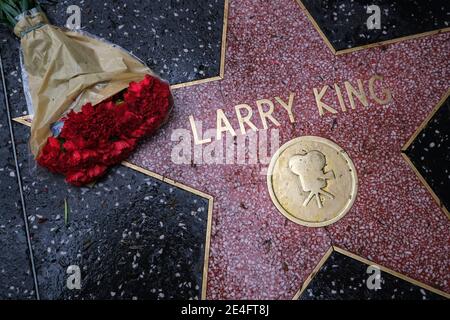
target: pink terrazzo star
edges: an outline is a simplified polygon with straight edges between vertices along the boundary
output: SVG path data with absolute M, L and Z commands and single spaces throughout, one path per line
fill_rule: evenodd
M 337 245 L 354 253 L 439 289 L 450 292 L 449 260 L 450 246 L 450 222 L 401 156 L 401 149 L 450 86 L 450 34 L 441 34 L 337 56 L 332 53 L 294 0 L 265 1 L 241 0 L 230 2 L 224 80 L 174 90 L 176 108 L 172 119 L 158 134 L 143 145 L 130 162 L 214 196 L 213 220 L 207 294 L 209 299 L 291 299 L 331 245 Z M 171 160 L 171 152 L 176 142 L 171 141 L 172 131 L 182 128 L 191 131 L 189 115 L 202 122 L 204 128 L 216 128 L 216 109 L 223 109 L 235 130 L 239 132 L 234 106 L 245 102 L 253 108 L 255 125 L 261 128 L 255 100 L 279 96 L 287 101 L 290 91 L 295 93 L 294 109 L 296 124 L 291 124 L 285 111 L 279 107 L 274 115 L 280 122 L 281 144 L 301 135 L 317 135 L 333 140 L 345 149 L 354 162 L 360 183 L 357 198 L 352 208 L 343 219 L 326 228 L 307 228 L 291 222 L 280 214 L 270 200 L 265 176 L 260 173 L 263 165 L 176 165 Z M 394 101 L 384 106 L 371 101 L 368 108 L 360 104 L 344 113 L 319 115 L 312 89 L 347 81 L 355 85 L 358 78 L 367 82 L 374 73 L 384 76 L 384 86 L 391 89 Z M 339 109 L 338 101 L 328 101 L 334 108 Z

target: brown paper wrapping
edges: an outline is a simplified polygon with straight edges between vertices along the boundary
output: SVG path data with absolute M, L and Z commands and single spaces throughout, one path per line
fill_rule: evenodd
M 16 35 L 21 36 L 21 45 L 23 50 L 24 66 L 28 76 L 29 86 L 34 112 L 31 130 L 30 147 L 33 155 L 37 156 L 51 134 L 51 125 L 61 119 L 69 110 L 79 111 L 84 104 L 89 102 L 94 105 L 106 99 L 127 88 L 130 82 L 142 80 L 146 74 L 153 74 L 151 70 L 137 59 L 122 49 L 107 43 L 79 33 L 70 31 L 50 25 L 44 13 L 39 12 L 31 16 L 24 16 L 16 25 L 14 31 Z

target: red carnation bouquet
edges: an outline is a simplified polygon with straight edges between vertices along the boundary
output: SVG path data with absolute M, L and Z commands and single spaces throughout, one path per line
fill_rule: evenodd
M 70 111 L 62 120 L 63 125 L 59 135 L 49 137 L 37 159 L 37 163 L 53 172 L 62 174 L 66 176 L 66 181 L 77 186 L 85 185 L 94 181 L 105 173 L 108 167 L 116 164 L 126 159 L 135 148 L 139 140 L 155 132 L 161 124 L 165 122 L 171 106 L 171 95 L 167 84 L 147 74 L 144 79 L 138 83 L 132 82 L 127 90 L 94 106 L 90 103 L 84 104 L 79 112 Z
M 173 102 L 168 83 L 158 78 L 142 61 L 123 49 L 87 33 L 71 31 L 51 25 L 35 0 L 0 0 L 0 20 L 11 26 L 17 36 L 21 38 L 21 60 L 23 84 L 29 111 L 33 116 L 30 141 L 30 148 L 38 163 L 51 171 L 66 176 L 66 181 L 76 186 L 82 186 L 93 182 L 103 175 L 109 167 L 119 163 L 128 157 L 141 139 L 154 133 L 167 119 L 172 108 Z

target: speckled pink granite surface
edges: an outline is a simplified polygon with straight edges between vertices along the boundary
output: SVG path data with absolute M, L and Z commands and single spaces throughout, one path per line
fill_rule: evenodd
M 450 292 L 449 260 L 450 248 L 450 222 L 401 156 L 400 150 L 447 90 L 450 78 L 450 33 L 392 44 L 383 49 L 377 48 L 336 56 L 329 49 L 295 1 L 287 0 L 271 1 L 242 0 L 230 2 L 224 80 L 174 90 L 176 107 L 172 119 L 156 136 L 145 143 L 129 161 L 138 165 L 212 195 L 214 204 L 207 297 L 211 299 L 291 299 L 332 243 L 438 289 Z M 296 122 L 293 126 L 282 108 L 274 114 L 282 124 L 280 131 L 281 144 L 300 135 L 317 135 L 333 140 L 346 150 L 356 166 L 360 185 L 357 198 L 352 208 L 342 220 L 326 228 L 306 228 L 289 221 L 280 214 L 270 200 L 266 185 L 266 177 L 260 174 L 260 165 L 176 165 L 171 162 L 172 147 L 177 143 L 171 141 L 172 131 L 181 128 L 190 130 L 189 115 L 202 122 L 204 128 L 216 128 L 216 109 L 222 108 L 238 132 L 234 108 L 236 104 L 247 103 L 253 108 L 255 121 L 258 127 L 256 100 L 278 96 L 287 101 L 290 91 L 295 93 L 294 110 Z M 358 78 L 366 82 L 374 74 L 381 74 L 393 94 L 394 102 L 384 106 L 371 102 L 367 109 L 358 104 L 355 110 L 322 117 L 318 114 L 312 89 L 348 80 L 355 85 Z M 330 104 L 338 108 L 337 101 Z

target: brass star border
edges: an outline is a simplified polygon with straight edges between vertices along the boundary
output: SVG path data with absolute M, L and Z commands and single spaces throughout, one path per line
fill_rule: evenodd
M 121 165 L 158 180 L 206 199 L 208 200 L 208 205 L 207 224 L 204 254 L 204 262 L 203 267 L 202 286 L 201 299 L 204 300 L 206 299 L 207 287 L 207 279 L 208 273 L 209 257 L 211 237 L 212 222 L 213 202 L 213 197 L 210 195 L 186 185 L 165 177 L 159 174 L 143 168 L 127 161 L 122 161 Z M 21 124 L 31 127 L 31 117 L 27 115 L 27 116 L 18 117 L 13 119 L 12 120 Z
M 301 287 L 294 296 L 291 300 L 298 300 L 302 295 L 316 275 L 317 274 L 333 252 L 337 252 L 358 261 L 370 266 L 370 265 L 378 267 L 382 271 L 389 274 L 394 276 L 400 279 L 408 282 L 415 286 L 425 289 L 438 295 L 442 296 L 447 299 L 450 299 L 450 294 L 408 277 L 393 270 L 385 267 L 362 257 L 352 253 L 346 250 L 336 246 L 331 246 L 324 255 L 316 266 L 312 272 L 303 283 Z
M 222 34 L 221 47 L 220 68 L 219 75 L 213 77 L 197 80 L 182 83 L 171 85 L 171 89 L 177 89 L 205 83 L 224 79 L 225 61 L 226 46 L 227 30 L 228 20 L 229 4 L 229 0 L 224 0 L 224 8 L 223 23 Z
M 423 37 L 437 34 L 450 31 L 450 27 L 435 30 L 416 34 L 407 36 L 399 37 L 388 40 L 373 43 L 369 44 L 341 50 L 336 50 L 326 36 L 316 21 L 304 5 L 301 0 L 295 0 L 306 15 L 312 24 L 323 40 L 332 52 L 336 55 L 340 55 L 370 48 L 378 47 L 395 43 L 399 42 Z
M 446 208 L 442 202 L 426 180 L 418 170 L 406 153 L 406 151 L 415 140 L 417 137 L 428 124 L 434 116 L 439 109 L 444 105 L 445 101 L 449 98 L 450 94 L 450 87 L 431 112 L 413 134 L 405 145 L 401 148 L 401 153 L 404 159 L 412 169 L 418 178 L 430 193 L 438 205 L 444 212 L 450 220 L 450 215 L 449 208 Z

